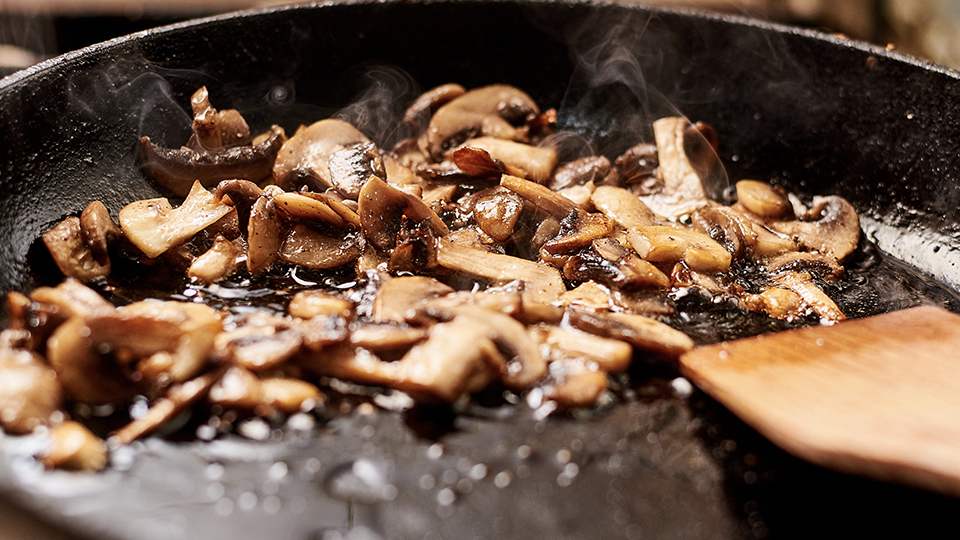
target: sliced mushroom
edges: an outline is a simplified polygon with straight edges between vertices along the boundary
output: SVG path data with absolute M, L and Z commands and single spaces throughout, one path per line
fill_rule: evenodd
M 231 208 L 219 201 L 198 182 L 194 182 L 189 194 L 182 205 L 174 209 L 165 198 L 150 199 L 134 202 L 124 207 L 118 215 L 125 237 L 148 257 L 155 258 L 171 248 L 182 243 L 209 225 L 216 222 L 230 212 Z
M 687 335 L 663 323 L 641 315 L 607 312 L 599 312 L 581 309 L 568 309 L 570 324 L 579 329 L 595 335 L 626 341 L 640 350 L 654 352 L 674 359 L 692 348 L 694 343 Z
M 509 239 L 513 233 L 518 220 L 523 209 L 523 200 L 515 193 L 506 189 L 496 189 L 483 196 L 477 198 L 473 205 L 473 216 L 481 230 L 499 242 Z
M 443 220 L 418 198 L 398 190 L 376 177 L 370 177 L 360 194 L 358 213 L 361 219 L 361 227 L 365 236 L 373 245 L 382 250 L 389 250 L 396 246 L 397 238 L 401 223 L 401 219 L 404 215 L 415 221 L 426 221 L 433 230 L 442 236 L 450 232 Z
M 501 179 L 501 186 L 505 187 L 516 193 L 531 203 L 534 208 L 547 214 L 562 219 L 578 209 L 578 205 L 572 201 L 544 186 L 525 179 L 510 175 L 503 175 Z
M 575 255 L 570 257 L 563 267 L 564 278 L 576 282 L 581 282 L 592 280 L 614 287 L 626 290 L 634 290 L 642 288 L 660 288 L 669 286 L 670 280 L 668 276 L 652 264 L 639 258 L 636 254 L 630 253 L 620 259 L 612 261 L 601 256 L 592 250 L 585 250 Z
M 421 131 L 435 111 L 443 105 L 460 96 L 466 93 L 466 89 L 461 85 L 451 83 L 438 86 L 427 91 L 420 95 L 406 110 L 404 116 L 403 121 L 418 131 Z
M 805 302 L 796 292 L 780 287 L 766 287 L 758 294 L 748 294 L 741 297 L 741 303 L 747 310 L 765 312 L 771 317 L 788 321 L 792 321 L 804 315 L 808 308 Z
M 462 147 L 476 148 L 486 151 L 494 159 L 524 172 L 528 179 L 541 183 L 546 181 L 549 177 L 557 163 L 557 153 L 554 148 L 543 146 L 535 146 L 494 137 L 481 137 L 466 140 Z
M 695 231 L 708 235 L 730 252 L 731 256 L 736 259 L 743 257 L 757 245 L 757 235 L 749 219 L 739 214 L 730 208 L 717 206 L 719 207 L 703 207 L 695 211 L 692 216 L 692 224 Z
M 782 219 L 792 213 L 792 208 L 790 202 L 783 192 L 766 183 L 752 180 L 742 180 L 736 183 L 737 200 L 749 211 L 765 219 Z
M 371 317 L 376 322 L 386 322 L 403 323 L 416 318 L 415 312 L 421 303 L 436 297 L 448 294 L 454 290 L 450 287 L 435 279 L 423 276 L 404 276 L 391 279 L 382 285 L 373 302 Z
M 770 222 L 769 227 L 781 233 L 795 238 L 802 248 L 818 252 L 842 261 L 856 249 L 859 242 L 860 234 L 859 218 L 856 211 L 850 203 L 841 197 L 835 196 L 814 197 L 810 217 L 813 221 L 784 221 Z
M 226 148 L 216 152 L 199 152 L 189 148 L 169 149 L 156 146 L 146 136 L 140 138 L 140 151 L 146 173 L 161 185 L 177 195 L 186 197 L 195 181 L 206 187 L 212 187 L 222 180 L 241 178 L 257 183 L 269 177 L 285 139 L 283 128 L 273 126 L 267 139 L 254 146 L 242 146 Z
M 653 212 L 634 194 L 624 189 L 611 186 L 598 186 L 594 191 L 591 197 L 591 201 L 598 210 L 624 228 L 641 227 L 655 225 L 657 220 Z
M 370 141 L 365 135 L 349 123 L 336 119 L 325 119 L 314 123 L 307 127 L 302 127 L 284 143 L 278 154 L 273 167 L 273 181 L 284 190 L 296 190 L 307 178 L 314 183 L 310 187 L 320 192 L 320 187 L 333 187 L 333 182 L 328 167 L 328 161 L 331 154 L 349 146 Z
M 610 289 L 592 280 L 584 282 L 572 289 L 563 293 L 559 299 L 559 305 L 566 307 L 572 306 L 576 307 L 589 308 L 595 310 L 610 310 L 614 305 Z
M 297 193 L 302 196 L 314 199 L 326 205 L 332 210 L 341 218 L 343 222 L 355 228 L 360 228 L 361 223 L 356 204 L 352 201 L 344 201 L 334 192 L 320 193 L 306 191 L 302 191 Z M 354 203 L 353 207 L 345 203 L 346 202 Z M 329 223 L 337 225 L 332 219 Z M 322 210 L 317 211 L 322 213 Z
M 609 160 L 603 156 L 589 156 L 566 163 L 555 168 L 547 184 L 550 189 L 556 191 L 575 186 L 587 184 L 591 182 L 600 183 L 609 173 L 612 166 Z
M 212 246 L 204 253 L 194 260 L 187 271 L 187 275 L 203 283 L 216 283 L 233 274 L 244 260 L 245 254 L 244 248 L 239 241 L 231 242 L 221 235 L 217 235 Z
M 521 296 L 519 291 L 493 288 L 481 291 L 456 291 L 423 301 L 424 307 L 445 310 L 470 306 L 475 306 L 513 316 L 518 315 L 521 309 Z
M 39 457 L 44 466 L 49 469 L 64 469 L 78 471 L 94 472 L 103 469 L 107 462 L 107 448 L 104 442 L 83 425 L 75 421 L 66 421 L 51 428 L 49 435 L 49 446 Z
M 540 250 L 541 257 L 544 261 L 561 266 L 566 262 L 566 256 L 572 253 L 577 252 L 589 246 L 596 239 L 604 237 L 613 232 L 614 222 L 601 213 L 588 213 L 581 211 L 576 211 L 571 213 L 560 222 L 561 229 L 559 235 L 543 244 Z
M 663 182 L 654 177 L 659 163 L 658 146 L 650 143 L 640 143 L 630 148 L 615 160 L 615 164 L 620 177 L 625 184 L 643 184 L 654 180 L 658 182 Z
M 378 323 L 376 324 L 364 324 L 354 327 L 350 334 L 350 343 L 356 346 L 376 352 L 386 351 L 405 350 L 427 337 L 427 329 L 394 324 Z
M 191 97 L 191 106 L 194 117 L 193 119 L 192 128 L 197 144 L 194 150 L 218 151 L 225 147 L 232 147 L 250 144 L 251 137 L 250 129 L 241 114 L 234 109 L 218 111 L 210 103 L 208 89 L 204 86 L 198 89 Z
M 249 410 L 260 416 L 267 416 L 275 412 L 290 414 L 300 411 L 308 403 L 318 403 L 324 398 L 319 389 L 314 385 L 305 381 L 283 377 L 269 377 L 261 379 L 251 372 L 238 366 L 233 366 L 227 370 L 219 380 L 209 390 L 208 399 L 211 403 L 232 409 Z
M 336 227 L 343 227 L 346 223 L 342 216 L 330 207 L 327 201 L 323 201 L 317 198 L 294 192 L 281 192 L 275 194 L 273 198 L 277 208 L 293 219 L 329 224 Z
M 96 256 L 84 239 L 81 233 L 81 220 L 74 215 L 63 220 L 57 225 L 42 235 L 43 242 L 57 266 L 64 275 L 84 282 L 88 282 L 109 275 L 112 267 L 108 258 L 103 265 L 98 261 Z
M 302 333 L 291 327 L 291 321 L 286 318 L 264 314 L 255 314 L 245 318 L 233 329 L 215 335 L 213 347 L 216 351 L 215 356 L 223 361 L 239 365 L 252 371 L 263 371 L 275 368 L 288 360 L 300 351 L 303 341 Z
M 822 323 L 831 324 L 845 320 L 846 317 L 836 304 L 812 280 L 810 274 L 795 272 L 786 272 L 774 277 L 774 283 L 778 286 L 796 292 L 812 310 L 820 316 Z
M 284 236 L 277 215 L 277 207 L 273 197 L 266 193 L 256 200 L 251 209 L 247 237 L 248 242 L 246 264 L 248 272 L 252 274 L 257 274 L 267 270 L 275 263 L 279 256 L 280 249 L 284 242 Z
M 160 427 L 205 396 L 212 386 L 222 376 L 223 368 L 219 370 L 210 372 L 180 384 L 171 387 L 166 396 L 153 403 L 142 417 L 135 419 L 112 434 L 111 439 L 122 445 L 126 445 Z
M 456 244 L 443 237 L 440 241 L 438 251 L 438 264 L 448 269 L 500 282 L 519 280 L 524 284 L 522 296 L 525 304 L 551 304 L 566 290 L 561 276 L 558 270 L 549 266 L 511 256 L 492 253 L 477 249 Z
M 58 327 L 48 339 L 46 356 L 66 394 L 77 401 L 92 404 L 101 404 L 115 402 L 135 395 L 138 391 L 138 386 L 128 379 L 115 361 L 100 354 L 98 347 L 100 340 L 94 341 L 91 330 L 83 317 L 74 317 Z
M 287 310 L 291 316 L 307 319 L 318 317 L 338 316 L 347 319 L 352 316 L 354 306 L 350 301 L 326 292 L 317 290 L 306 290 L 297 292 L 291 300 Z
M 334 377 L 363 384 L 386 386 L 395 386 L 398 362 L 386 362 L 380 359 L 375 353 L 363 348 L 348 345 L 327 348 L 316 351 L 305 351 L 297 357 L 303 367 L 318 375 Z
M 641 197 L 644 203 L 657 214 L 672 218 L 688 214 L 707 203 L 706 190 L 700 175 L 685 151 L 687 129 L 691 124 L 683 117 L 669 117 L 657 120 L 653 124 L 659 158 L 658 176 L 662 183 L 662 188 L 659 192 Z
M 95 291 L 72 278 L 67 278 L 55 287 L 39 287 L 30 293 L 30 299 L 36 302 L 54 305 L 65 319 L 74 316 L 86 317 L 102 311 L 113 312 L 114 306 Z
M 357 200 L 364 184 L 372 176 L 387 178 L 383 160 L 375 144 L 369 141 L 349 146 L 331 153 L 328 159 L 328 168 L 333 187 L 347 199 Z
M 619 373 L 625 371 L 630 366 L 633 356 L 632 346 L 624 341 L 602 337 L 575 329 L 567 329 L 555 326 L 544 326 L 534 329 L 534 335 L 547 347 L 560 353 L 563 357 L 571 359 L 581 359 L 594 363 L 601 371 L 609 373 Z
M 543 398 L 554 402 L 562 410 L 589 406 L 595 404 L 603 392 L 607 390 L 609 383 L 605 373 L 589 362 L 578 359 L 561 359 L 550 363 L 550 379 L 542 386 Z
M 439 108 L 432 117 L 426 131 L 420 140 L 420 148 L 435 161 L 440 161 L 445 152 L 471 137 L 482 135 L 511 140 L 524 140 L 525 131 L 515 127 L 510 123 L 525 120 L 528 116 L 539 114 L 539 109 L 536 104 L 528 95 L 516 88 L 504 85 L 491 85 L 472 90 L 457 97 Z
M 37 426 L 49 424 L 53 413 L 59 410 L 62 402 L 62 390 L 55 371 L 46 365 L 42 357 L 31 351 L 11 349 L 0 349 L 0 424 L 6 432 L 19 434 L 32 432 Z
M 232 180 L 224 180 L 217 185 L 214 195 L 214 200 L 221 201 L 225 198 L 229 198 L 229 204 L 233 206 L 236 210 L 239 231 L 243 234 L 247 234 L 249 223 L 249 218 L 252 207 L 263 193 L 263 190 L 255 183 L 245 180 L 234 179 Z
M 844 267 L 833 257 L 821 253 L 799 252 L 788 252 L 766 260 L 765 265 L 768 271 L 774 274 L 790 271 L 816 272 L 828 279 L 838 279 L 842 277 L 845 271 Z
M 279 253 L 279 259 L 285 262 L 309 269 L 316 270 L 335 268 L 352 263 L 360 257 L 362 250 L 359 239 L 353 234 L 338 236 L 325 234 L 305 224 L 297 224 L 291 230 L 284 240 Z
M 84 241 L 91 251 L 95 259 L 100 265 L 109 266 L 109 255 L 108 250 L 109 246 L 117 242 L 123 235 L 121 230 L 114 222 L 102 202 L 95 201 L 86 206 L 80 216 L 80 231 Z
M 650 226 L 630 229 L 627 235 L 629 241 L 642 259 L 653 262 L 677 262 L 682 261 L 692 269 L 704 272 L 723 272 L 729 269 L 731 262 L 731 255 L 725 248 L 705 234 L 678 228 L 663 226 Z

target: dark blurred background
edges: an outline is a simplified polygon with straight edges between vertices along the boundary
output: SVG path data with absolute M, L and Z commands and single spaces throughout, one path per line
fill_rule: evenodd
M 41 60 L 122 35 L 182 20 L 240 9 L 290 3 L 280 0 L 0 0 L 0 74 L 5 75 Z M 671 7 L 692 7 L 745 15 L 837 33 L 883 46 L 891 45 L 899 50 L 951 67 L 960 68 L 960 0 L 651 0 L 640 3 Z

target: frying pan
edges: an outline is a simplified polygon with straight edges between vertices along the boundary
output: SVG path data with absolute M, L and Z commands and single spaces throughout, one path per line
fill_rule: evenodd
M 27 291 L 52 279 L 36 240 L 47 227 L 98 198 L 115 214 L 126 202 L 163 194 L 141 174 L 135 151 L 139 134 L 170 147 L 188 138 L 188 95 L 205 84 L 216 107 L 239 109 L 255 130 L 277 122 L 289 130 L 335 113 L 352 120 L 379 142 L 394 139 L 390 119 L 423 89 L 453 80 L 469 88 L 498 81 L 521 87 L 543 106 L 558 108 L 560 128 L 578 133 L 595 151 L 613 156 L 646 136 L 650 120 L 676 112 L 715 126 L 730 179 L 760 178 L 802 193 L 840 193 L 858 208 L 867 237 L 848 285 L 834 292 L 852 317 L 929 302 L 960 311 L 960 79 L 951 71 L 890 51 L 832 36 L 734 17 L 590 1 L 333 2 L 242 12 L 141 32 L 62 56 L 0 80 L 0 290 Z M 670 370 L 640 367 L 622 400 L 574 418 L 537 418 L 526 407 L 412 410 L 402 413 L 327 412 L 312 431 L 281 430 L 260 441 L 231 436 L 208 442 L 156 436 L 115 453 L 110 470 L 94 476 L 41 471 L 31 457 L 39 442 L 30 437 L 1 437 L 0 488 L 13 502 L 76 535 L 103 538 L 700 538 L 916 537 L 955 529 L 960 500 L 822 470 L 785 455 L 705 395 L 688 391 Z M 702 343 L 729 336 L 708 332 L 697 336 Z

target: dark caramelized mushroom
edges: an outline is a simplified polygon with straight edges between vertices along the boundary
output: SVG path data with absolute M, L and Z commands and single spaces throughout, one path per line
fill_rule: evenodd
M 297 224 L 290 231 L 284 240 L 279 253 L 280 260 L 305 268 L 316 270 L 335 268 L 356 261 L 360 256 L 362 252 L 360 241 L 355 234 L 330 236 L 321 232 L 305 224 Z
M 148 137 L 140 137 L 140 150 L 146 173 L 165 188 L 180 196 L 186 196 L 195 180 L 207 187 L 212 187 L 222 180 L 242 178 L 254 182 L 260 182 L 270 176 L 285 137 L 283 129 L 277 126 L 273 126 L 267 139 L 254 146 L 242 146 L 225 148 L 217 152 L 199 152 L 188 148 L 170 149 L 160 147 L 153 144 Z
M 109 274 L 111 270 L 111 265 L 108 258 L 104 265 L 98 261 L 90 247 L 84 240 L 81 233 L 81 219 L 74 216 L 65 219 L 53 228 L 43 234 L 42 239 L 57 266 L 64 275 L 85 282 L 91 281 Z
M 307 127 L 302 127 L 284 143 L 278 154 L 273 167 L 273 179 L 276 184 L 286 190 L 297 190 L 306 178 L 314 182 L 310 187 L 318 192 L 328 187 L 334 187 L 328 167 L 328 161 L 331 154 L 349 146 L 370 141 L 365 135 L 349 123 L 335 119 L 325 119 L 314 123 Z
M 328 168 L 333 187 L 347 199 L 358 200 L 362 187 L 371 176 L 386 178 L 386 173 L 383 160 L 375 144 L 371 142 L 362 142 L 331 153 L 328 162 Z
M 99 201 L 94 201 L 87 206 L 80 215 L 80 230 L 84 241 L 90 249 L 94 257 L 99 264 L 105 266 L 109 264 L 108 248 L 123 236 L 122 232 L 112 219 L 103 203 Z
M 816 251 L 842 261 L 856 249 L 860 236 L 859 216 L 851 204 L 841 197 L 835 196 L 815 197 L 810 214 L 812 221 L 781 221 L 769 223 L 770 227 L 797 240 L 801 248 Z
M 250 213 L 253 206 L 259 197 L 263 194 L 263 190 L 256 184 L 247 180 L 233 179 L 223 181 L 218 184 L 214 194 L 215 200 L 222 201 L 225 197 L 229 198 L 231 205 L 236 209 L 238 224 L 238 229 L 245 235 L 248 229 Z
M 608 175 L 611 169 L 610 160 L 603 156 L 588 156 L 559 166 L 553 172 L 547 185 L 550 189 L 557 190 L 568 188 L 577 185 L 582 185 L 592 182 L 598 183 Z
M 418 131 L 422 131 L 424 125 L 426 125 L 433 113 L 443 105 L 460 96 L 466 92 L 465 88 L 458 84 L 450 83 L 436 87 L 421 94 L 406 110 L 404 116 L 403 121 Z

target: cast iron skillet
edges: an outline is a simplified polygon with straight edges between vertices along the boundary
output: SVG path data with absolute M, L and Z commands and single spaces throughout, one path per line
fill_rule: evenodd
M 878 249 L 864 242 L 853 285 L 839 292 L 852 317 L 929 301 L 958 310 L 960 230 L 960 79 L 951 71 L 861 43 L 734 17 L 588 2 L 460 1 L 321 4 L 232 14 L 128 36 L 57 58 L 0 82 L 0 289 L 26 291 L 44 280 L 36 240 L 47 227 L 98 198 L 115 214 L 127 202 L 160 194 L 140 173 L 135 150 L 137 135 L 174 147 L 186 140 L 188 96 L 206 84 L 216 107 L 240 109 L 255 129 L 278 122 L 289 130 L 341 111 L 381 142 L 396 136 L 383 119 L 403 108 L 420 90 L 453 80 L 469 87 L 501 81 L 527 90 L 542 106 L 559 108 L 561 127 L 581 133 L 600 152 L 614 156 L 646 135 L 649 120 L 678 112 L 715 126 L 730 179 L 759 178 L 805 193 L 839 193 L 853 202 L 863 217 L 863 227 Z M 677 375 L 668 371 L 642 372 L 635 396 L 607 411 L 580 419 L 536 419 L 523 407 L 470 411 L 454 417 L 444 410 L 321 416 L 322 430 L 261 442 L 226 438 L 200 443 L 153 438 L 116 453 L 110 471 L 93 476 L 41 472 L 30 456 L 38 444 L 31 438 L 1 438 L 0 487 L 15 502 L 79 535 L 124 538 L 441 538 L 784 538 L 927 535 L 952 527 L 960 505 L 955 499 L 824 471 L 785 455 L 702 394 L 678 395 L 668 381 Z M 884 254 L 889 252 L 920 269 L 917 273 Z M 421 418 L 445 429 L 423 431 Z

